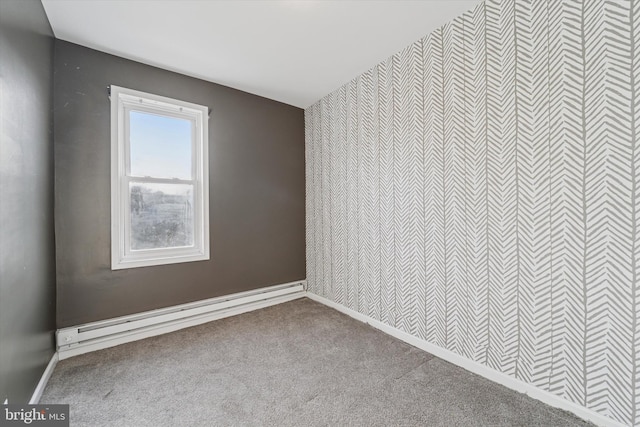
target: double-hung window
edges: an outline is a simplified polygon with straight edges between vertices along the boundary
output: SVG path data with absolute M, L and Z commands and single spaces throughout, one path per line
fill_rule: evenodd
M 209 259 L 208 174 L 208 111 L 206 107 L 111 85 L 111 181 L 112 269 L 119 269 L 204 260 Z

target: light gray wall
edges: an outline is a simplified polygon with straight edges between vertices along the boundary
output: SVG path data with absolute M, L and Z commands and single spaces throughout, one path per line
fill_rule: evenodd
M 557 0 L 489 0 L 396 54 L 306 110 L 307 200 L 307 276 L 311 291 L 454 352 L 629 425 L 640 425 L 640 138 L 640 0 L 621 2 Z
M 56 39 L 54 91 L 56 216 L 55 220 L 57 256 L 58 328 L 302 279 L 305 275 L 304 239 L 304 110 L 236 90 L 103 53 Z M 213 108 L 209 126 L 210 216 L 211 259 L 206 261 L 112 271 L 110 256 L 110 105 L 106 89 L 111 84 L 205 105 Z
M 52 73 L 53 39 L 47 17 L 39 0 L 1 0 L 0 5 L 0 245 L 0 403 L 7 397 L 10 403 L 27 403 L 54 351 L 53 331 L 55 327 L 55 266 L 53 220 L 53 145 L 52 122 Z

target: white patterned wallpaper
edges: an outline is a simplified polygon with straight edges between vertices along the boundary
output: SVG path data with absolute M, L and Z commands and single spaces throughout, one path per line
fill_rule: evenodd
M 640 424 L 640 1 L 570 0 L 489 0 L 371 69 L 306 110 L 307 279 L 311 291 L 402 330 L 629 425 Z

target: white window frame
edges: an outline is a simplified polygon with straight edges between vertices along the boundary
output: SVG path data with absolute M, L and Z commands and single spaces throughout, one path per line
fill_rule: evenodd
M 112 85 L 111 90 L 111 230 L 112 270 L 206 260 L 210 259 L 209 248 L 209 188 L 208 157 L 208 107 Z M 129 185 L 132 181 L 144 183 L 161 183 L 173 184 L 186 183 L 194 185 L 194 245 L 186 247 L 132 250 L 130 242 L 131 217 Z M 192 122 L 192 176 L 190 180 L 141 176 L 134 176 L 130 173 L 129 114 L 131 110 L 188 120 Z

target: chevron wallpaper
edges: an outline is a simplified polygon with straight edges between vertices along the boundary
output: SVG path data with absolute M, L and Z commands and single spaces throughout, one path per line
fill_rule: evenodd
M 404 49 L 306 109 L 307 279 L 311 291 L 435 344 L 558 395 L 630 426 L 640 424 L 640 0 L 490 0 Z

